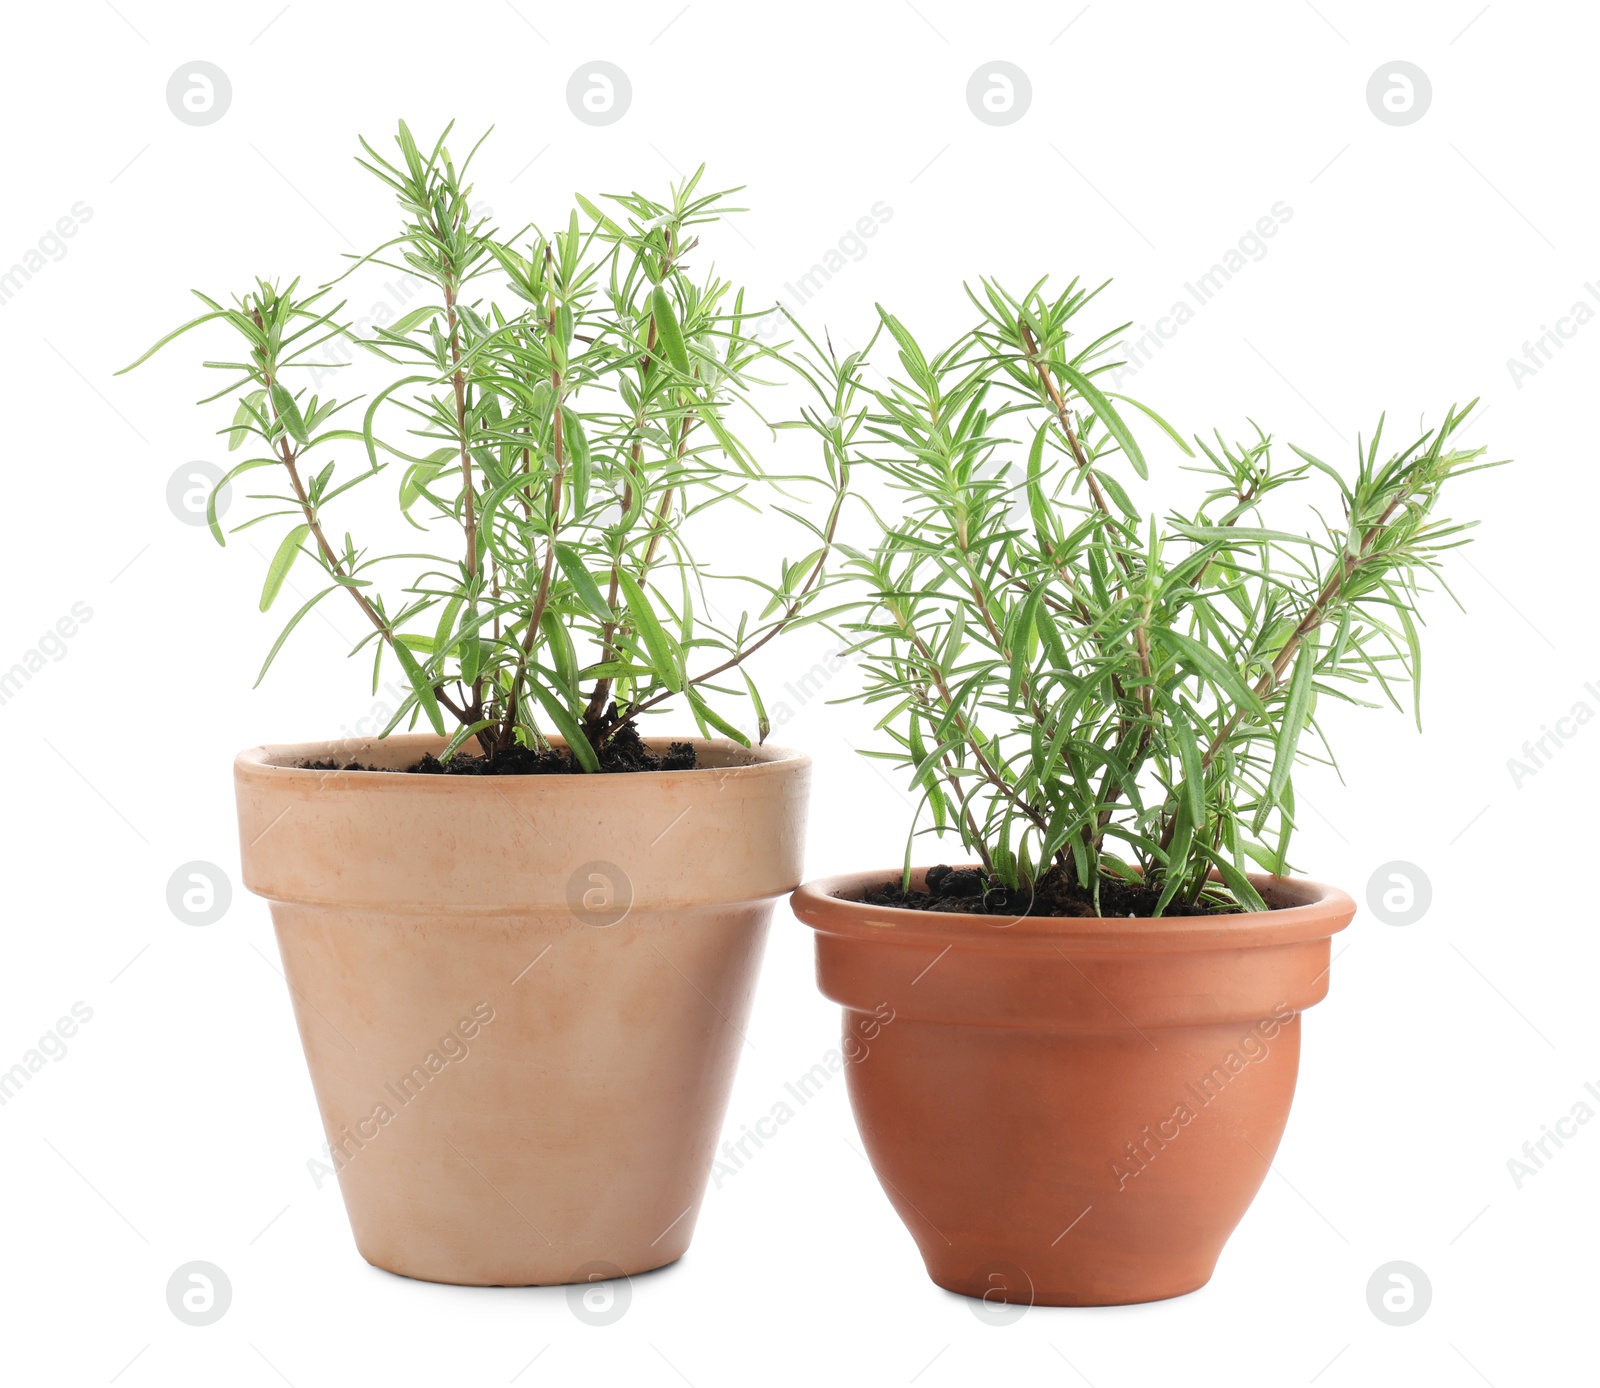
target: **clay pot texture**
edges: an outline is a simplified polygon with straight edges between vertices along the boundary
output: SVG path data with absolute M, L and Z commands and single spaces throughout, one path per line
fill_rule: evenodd
M 1176 1296 L 1202 1287 L 1269 1169 L 1289 1113 L 1299 1064 L 1301 1012 L 1326 996 L 1331 936 L 1349 924 L 1355 905 L 1346 894 L 1311 882 L 1252 877 L 1272 912 L 1165 919 L 1016 918 L 933 913 L 866 905 L 855 899 L 899 875 L 892 870 L 829 878 L 806 884 L 791 899 L 797 917 L 815 930 L 820 991 L 843 1006 L 846 1037 L 872 1028 L 874 1040 L 846 1070 L 852 1109 L 875 1172 L 940 1287 L 997 1302 L 1054 1305 L 1126 1304 Z
M 372 1264 L 419 1279 L 470 1285 L 554 1284 L 643 1272 L 679 1259 L 692 1237 L 747 1023 L 773 900 L 800 880 L 810 760 L 794 752 L 701 739 L 695 771 L 565 776 L 456 777 L 304 770 L 302 763 L 325 759 L 400 769 L 443 747 L 438 737 L 408 735 L 383 741 L 256 747 L 237 757 L 235 775 L 244 884 L 268 899 L 321 1118 L 359 1252 Z

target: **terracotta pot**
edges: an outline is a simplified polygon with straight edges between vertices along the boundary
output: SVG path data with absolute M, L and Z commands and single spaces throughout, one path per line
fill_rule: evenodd
M 846 1070 L 853 1111 L 874 1169 L 939 1286 L 994 1301 L 1065 1305 L 1122 1304 L 1176 1296 L 1202 1286 L 1269 1169 L 1287 1119 L 1298 1069 L 1301 1011 L 1326 996 L 1331 936 L 1350 922 L 1355 904 L 1341 891 L 1299 880 L 1251 879 L 1277 910 L 1254 914 L 1153 920 L 1022 918 L 930 913 L 865 905 L 853 899 L 899 875 L 892 870 L 828 878 L 802 886 L 792 899 L 797 916 L 816 930 L 819 986 L 844 1008 L 845 1036 L 873 1035 Z
M 432 736 L 396 736 L 383 741 L 255 747 L 235 760 L 244 884 L 269 901 L 312 1081 L 358 1249 L 371 1264 L 421 1279 L 473 1285 L 551 1284 L 646 1271 L 680 1258 L 692 1235 L 747 1023 L 773 899 L 793 888 L 800 875 L 810 760 L 795 752 L 699 740 L 700 770 L 661 773 L 469 778 L 300 770 L 307 759 L 403 767 L 442 745 Z

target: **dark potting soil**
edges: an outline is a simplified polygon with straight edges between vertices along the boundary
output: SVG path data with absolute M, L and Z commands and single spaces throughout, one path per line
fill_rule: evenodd
M 1031 893 L 990 886 L 982 870 L 938 865 L 926 874 L 927 889 L 902 892 L 897 878 L 867 892 L 861 899 L 866 904 L 935 912 L 1018 917 L 1152 917 L 1160 892 L 1116 877 L 1103 876 L 1100 883 L 1100 909 L 1097 914 L 1090 891 L 1054 867 L 1035 883 Z M 1235 913 L 1236 908 L 1217 908 L 1172 901 L 1163 914 L 1168 917 Z
M 565 748 L 532 749 L 515 745 L 488 757 L 459 752 L 446 764 L 428 753 L 419 761 L 405 768 L 379 768 L 352 761 L 347 764 L 329 760 L 302 763 L 303 770 L 390 771 L 402 774 L 485 776 L 490 775 L 553 775 L 584 774 L 575 756 Z M 697 766 L 696 747 L 690 742 L 672 742 L 665 754 L 653 753 L 630 723 L 616 729 L 598 752 L 601 773 L 619 773 L 691 770 Z

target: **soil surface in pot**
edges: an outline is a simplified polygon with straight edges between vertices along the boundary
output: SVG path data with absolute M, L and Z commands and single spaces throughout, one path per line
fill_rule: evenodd
M 1053 868 L 1035 883 L 1031 893 L 990 886 L 984 873 L 976 868 L 931 867 L 926 876 L 927 890 L 902 891 L 896 878 L 860 898 L 866 904 L 934 912 L 1019 917 L 1152 917 L 1160 894 L 1157 890 L 1114 877 L 1101 877 L 1099 912 L 1087 887 L 1068 879 L 1059 868 Z M 1176 900 L 1168 903 L 1163 915 L 1167 917 L 1237 913 L 1238 907 L 1187 903 Z
M 348 763 L 326 760 L 302 763 L 303 770 L 388 771 L 398 774 L 467 775 L 548 775 L 585 774 L 575 756 L 564 747 L 537 750 L 515 746 L 485 757 L 459 752 L 448 762 L 442 762 L 430 754 L 406 768 L 379 768 L 352 761 Z M 616 730 L 598 752 L 601 773 L 619 773 L 693 770 L 698 764 L 694 743 L 673 741 L 664 755 L 651 752 L 632 725 L 625 724 Z

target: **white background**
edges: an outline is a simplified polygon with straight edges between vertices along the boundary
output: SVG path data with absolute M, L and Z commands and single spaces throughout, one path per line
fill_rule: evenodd
M 1579 700 L 1600 711 L 1594 640 L 1592 388 L 1600 326 L 1586 326 L 1520 385 L 1506 365 L 1597 281 L 1593 11 L 1577 5 L 1323 3 L 986 5 L 867 3 L 537 6 L 530 2 L 245 5 L 72 2 L 8 10 L 0 266 L 19 258 L 80 201 L 93 215 L 0 309 L 6 481 L 0 667 L 10 667 L 80 601 L 94 616 L 0 712 L 7 776 L 0 1068 L 15 1062 L 78 1000 L 94 1017 L 0 1114 L 4 1378 L 27 1384 L 661 1383 L 1026 1383 L 1533 1384 L 1591 1375 L 1599 1124 L 1590 1124 L 1518 1189 L 1506 1163 L 1599 1084 L 1593 853 L 1600 726 L 1590 724 L 1518 788 L 1506 760 Z M 352 162 L 357 132 L 385 141 L 402 114 L 420 132 L 495 125 L 478 185 L 505 225 L 563 219 L 573 190 L 658 189 L 702 161 L 752 209 L 714 247 L 719 267 L 771 299 L 882 200 L 894 215 L 801 314 L 859 342 L 880 299 L 933 338 L 963 325 L 962 278 L 1114 277 L 1095 324 L 1151 323 L 1278 201 L 1293 217 L 1129 386 L 1187 429 L 1262 427 L 1345 462 L 1383 408 L 1396 434 L 1480 392 L 1487 407 L 1474 437 L 1515 464 L 1461 485 L 1453 508 L 1484 523 L 1450 575 L 1466 614 L 1441 597 L 1429 610 L 1424 735 L 1392 711 L 1334 720 L 1346 781 L 1307 772 L 1298 863 L 1364 901 L 1306 1031 L 1300 1093 L 1275 1170 L 1202 1292 L 1126 1310 L 1046 1310 L 995 1328 L 932 1283 L 863 1160 L 839 1079 L 708 1196 L 695 1243 L 679 1266 L 634 1280 L 628 1313 L 610 1328 L 580 1324 L 561 1289 L 476 1291 L 415 1283 L 369 1268 L 354 1251 L 337 1193 L 306 1173 L 322 1140 L 264 904 L 239 891 L 221 922 L 195 929 L 168 912 L 165 885 L 178 864 L 205 859 L 238 881 L 229 758 L 241 745 L 337 735 L 373 704 L 335 629 L 311 621 L 261 690 L 249 689 L 275 625 L 255 612 L 262 561 L 173 519 L 164 487 L 180 463 L 222 460 L 196 345 L 127 378 L 110 375 L 191 310 L 190 285 L 226 295 L 257 273 L 322 276 L 390 231 L 389 200 Z M 816 758 L 811 874 L 898 862 L 907 812 L 899 793 L 849 750 L 868 736 L 861 709 L 796 704 L 780 738 Z M 837 1042 L 837 1018 L 811 982 L 811 940 L 780 903 L 727 1129 L 735 1136 Z M 194 1258 L 225 1269 L 235 1300 L 217 1325 L 193 1329 L 167 1310 L 167 1277 Z M 632 107 L 605 129 L 579 123 L 564 100 L 570 73 L 600 57 L 630 74 Z M 1368 1276 L 1395 1258 L 1425 1270 L 1434 1304 L 1412 1327 L 1385 1326 L 1367 1308 Z M 974 67 L 998 58 L 1030 75 L 1031 108 L 1003 129 L 976 120 L 964 97 Z M 196 58 L 223 68 L 234 92 L 223 120 L 195 129 L 167 109 L 168 76 Z M 1427 873 L 1433 905 L 1414 926 L 1385 926 L 1364 905 L 1369 877 L 1395 859 Z M 1421 121 L 1395 128 L 1368 110 L 1368 77 L 1397 58 L 1428 73 L 1433 101 Z M 770 687 L 798 680 L 829 644 L 811 631 L 766 664 Z

